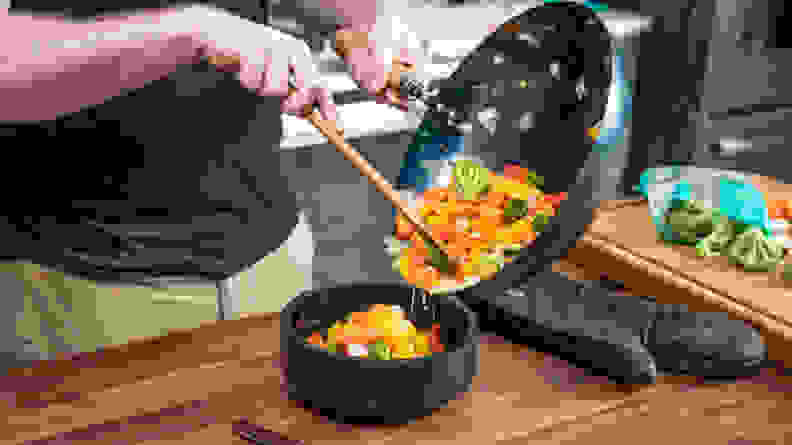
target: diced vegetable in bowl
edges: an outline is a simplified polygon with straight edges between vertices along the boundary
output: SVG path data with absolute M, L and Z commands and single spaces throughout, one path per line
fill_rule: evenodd
M 440 324 L 434 323 L 431 330 L 419 330 L 407 319 L 404 311 L 398 306 L 377 304 L 372 306 L 365 312 L 352 312 L 342 321 L 336 321 L 327 331 L 326 335 L 319 331 L 314 332 L 306 341 L 332 353 L 348 356 L 380 360 L 411 359 L 426 357 L 433 353 L 445 351 L 440 339 Z

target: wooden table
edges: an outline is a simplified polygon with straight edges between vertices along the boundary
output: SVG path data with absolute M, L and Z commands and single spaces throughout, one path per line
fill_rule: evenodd
M 750 322 L 759 328 L 767 338 L 770 358 L 789 362 L 792 357 L 792 285 L 785 284 L 780 276 L 780 269 L 774 273 L 748 273 L 731 264 L 724 257 L 698 258 L 693 247 L 666 244 L 659 241 L 645 200 L 610 202 L 601 208 L 598 217 L 578 244 L 569 254 L 568 260 L 585 269 L 595 269 L 626 283 L 628 287 L 639 294 L 656 296 L 662 302 L 683 303 L 696 310 L 728 311 L 736 317 Z M 752 176 L 752 182 L 770 199 L 792 198 L 792 185 L 781 183 L 766 177 Z
M 792 435 L 788 414 L 792 406 L 785 393 L 792 388 L 792 379 L 773 369 L 759 377 L 717 385 L 704 385 L 685 378 L 662 378 L 659 384 L 647 387 L 624 387 L 587 375 L 562 361 L 491 336 L 482 337 L 480 374 L 475 377 L 473 391 L 427 418 L 399 427 L 356 427 L 334 424 L 298 407 L 283 396 L 278 357 L 278 314 L 263 314 L 239 320 L 210 323 L 195 330 L 179 332 L 65 360 L 42 362 L 32 368 L 13 370 L 0 380 L 0 443 L 134 443 L 245 444 L 231 434 L 233 421 L 241 417 L 312 444 L 449 444 L 641 443 L 645 445 L 675 443 L 727 444 L 732 439 L 747 438 L 756 443 L 785 443 Z M 563 261 L 555 267 L 577 278 L 586 278 L 588 273 Z

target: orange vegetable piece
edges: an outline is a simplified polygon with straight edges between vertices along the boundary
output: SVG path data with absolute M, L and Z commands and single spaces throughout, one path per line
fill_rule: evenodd
M 418 285 L 422 288 L 428 290 L 432 288 L 434 284 L 439 278 L 439 272 L 435 269 L 429 266 L 425 266 L 416 270 L 417 280 Z
M 456 225 L 448 224 L 436 224 L 431 226 L 431 230 L 432 234 L 436 239 L 444 241 L 449 241 L 455 238 L 455 234 L 457 230 Z
M 419 234 L 416 233 L 412 236 L 410 244 L 411 244 L 410 249 L 413 249 L 414 254 L 418 257 L 423 257 L 429 255 L 429 249 L 424 240 Z
M 783 209 L 784 207 L 784 219 L 788 219 L 786 220 L 792 219 L 792 200 L 786 200 L 785 199 Z
M 524 182 L 523 178 L 525 174 L 524 169 L 517 164 L 505 164 L 504 167 L 502 176 L 508 178 L 522 182 Z
M 447 250 L 451 255 L 459 257 L 465 255 L 465 250 L 466 250 L 464 245 L 458 242 L 457 242 L 447 245 L 446 248 Z
M 503 208 L 508 200 L 508 196 L 502 192 L 489 192 L 487 195 L 487 202 L 489 206 L 496 208 Z
M 779 205 L 781 204 L 779 200 L 768 200 L 766 204 L 768 211 L 768 217 L 771 219 L 777 219 L 786 217 L 785 213 L 785 209 Z
M 349 321 L 364 327 L 367 327 L 374 324 L 372 314 L 371 312 L 354 312 L 349 315 Z
M 415 228 L 400 212 L 396 218 L 396 226 L 395 230 L 396 232 L 395 237 L 400 240 L 405 241 L 410 239 L 415 232 Z
M 504 222 L 504 214 L 503 210 L 495 208 L 489 207 L 481 207 L 481 217 L 480 215 L 481 226 L 479 232 L 486 231 L 490 233 L 499 226 L 501 226 Z
M 424 192 L 423 196 L 424 200 L 429 201 L 446 201 L 449 197 L 449 191 L 447 187 L 435 187 Z
M 361 344 L 363 345 L 368 344 L 371 339 L 368 328 L 362 326 L 358 324 L 351 323 L 346 325 L 343 330 L 343 339 L 345 344 Z
M 767 202 L 768 208 L 768 217 L 776 219 L 789 219 L 790 215 L 790 210 L 786 200 L 775 199 Z
M 461 216 L 475 216 L 479 213 L 476 205 L 469 201 L 458 201 L 454 207 L 454 214 Z
M 369 312 L 381 312 L 388 311 L 389 309 L 386 305 L 382 304 L 374 304 L 369 310 Z
M 455 280 L 460 284 L 464 282 L 466 278 L 464 264 L 458 264 L 455 271 Z
M 308 339 L 308 343 L 310 344 L 319 346 L 322 342 L 322 340 L 321 336 L 319 332 L 314 332 Z

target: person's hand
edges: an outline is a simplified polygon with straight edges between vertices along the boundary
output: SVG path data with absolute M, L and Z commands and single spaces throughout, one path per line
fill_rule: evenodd
M 394 61 L 419 72 L 424 63 L 424 53 L 419 39 L 397 16 L 381 17 L 374 24 L 345 27 L 336 32 L 335 47 L 349 67 L 353 79 L 363 88 L 376 97 L 379 103 L 390 103 L 406 109 L 405 105 L 398 97 L 397 85 L 389 85 L 388 80 L 393 70 Z
M 306 108 L 317 102 L 323 119 L 333 121 L 340 126 L 337 120 L 337 110 L 329 90 L 320 84 L 320 77 L 307 44 L 303 41 L 269 27 L 233 15 L 219 9 L 203 6 L 193 6 L 185 9 L 179 17 L 181 21 L 177 26 L 187 27 L 191 37 L 196 39 L 205 56 L 211 61 L 232 61 L 219 67 L 234 71 L 243 86 L 262 96 L 276 96 L 284 98 L 282 110 L 286 113 L 302 116 Z M 290 97 L 288 81 L 290 71 L 294 73 L 297 90 Z

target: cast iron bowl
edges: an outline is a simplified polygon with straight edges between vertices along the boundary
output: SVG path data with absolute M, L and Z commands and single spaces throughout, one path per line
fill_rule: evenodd
M 375 423 L 398 424 L 427 415 L 470 390 L 473 376 L 478 374 L 479 346 L 476 316 L 454 296 L 430 296 L 436 309 L 435 321 L 441 325 L 441 339 L 447 350 L 424 358 L 384 361 L 335 355 L 307 343 L 305 339 L 315 330 L 330 327 L 336 320 L 341 320 L 350 312 L 367 310 L 371 304 L 399 305 L 407 311 L 414 288 L 405 284 L 360 284 L 354 283 L 302 293 L 285 306 L 281 314 L 281 348 L 289 398 L 332 418 L 347 423 Z

